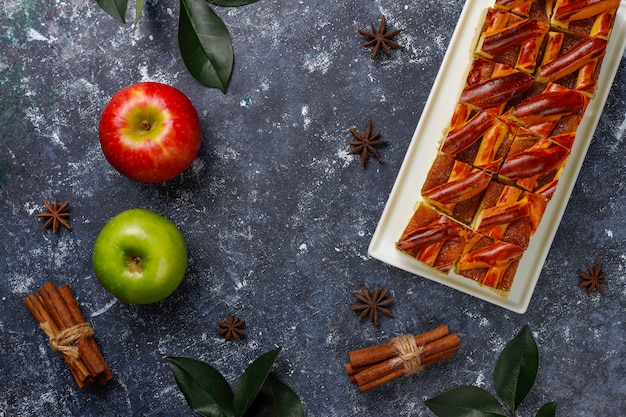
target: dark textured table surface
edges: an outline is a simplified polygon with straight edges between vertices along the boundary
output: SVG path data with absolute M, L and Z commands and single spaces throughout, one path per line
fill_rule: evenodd
M 240 8 L 214 8 L 231 30 L 236 55 L 234 72 L 227 94 L 202 86 L 186 72 L 177 47 L 178 1 L 148 1 L 138 26 L 122 25 L 101 11 L 93 1 L 3 0 L 0 6 L 0 195 L 3 201 L 0 250 L 0 416 L 192 416 L 164 358 L 169 355 L 197 357 L 214 365 L 234 384 L 251 360 L 277 346 L 283 346 L 274 371 L 300 395 L 309 416 L 431 416 L 423 401 L 457 385 L 474 384 L 493 392 L 492 371 L 501 347 L 527 323 L 534 332 L 542 357 L 537 381 L 518 415 L 533 416 L 543 402 L 558 401 L 558 416 L 623 416 L 626 403 L 626 290 L 625 163 L 626 66 L 623 58 L 582 169 L 526 314 L 517 314 L 368 258 L 367 247 L 394 182 L 463 6 L 461 0 L 425 1 L 394 0 L 303 1 L 265 0 Z M 143 79 L 172 84 L 187 94 L 199 111 L 203 129 L 203 148 L 190 170 L 166 184 L 141 185 L 120 176 L 105 160 L 98 145 L 97 126 L 102 108 L 117 90 Z M 179 226 L 187 241 L 190 257 L 185 281 L 172 297 L 155 305 L 135 306 L 115 301 L 97 282 L 91 268 L 91 248 L 100 229 L 113 215 L 137 206 L 160 212 Z M 77 389 L 64 362 L 50 348 L 22 300 L 49 280 L 70 285 L 116 378 L 108 386 Z M 462 347 L 454 358 L 363 395 L 349 384 L 343 368 L 349 350 L 387 341 L 394 336 L 425 331 L 443 322 L 460 336 Z M 383 317 L 379 327 L 358 320 L 350 306 L 361 283 L 389 287 L 396 299 L 393 318 Z M 396 39 L 407 48 L 372 61 L 357 30 L 378 22 L 383 13 L 391 27 L 405 29 Z M 384 165 L 371 158 L 365 170 L 349 154 L 350 126 L 363 131 L 369 118 L 391 144 L 381 149 Z M 34 215 L 42 210 L 42 198 L 71 202 L 71 230 L 52 235 Z M 216 334 L 217 324 L 230 312 L 246 320 L 249 336 L 241 343 L 226 342 Z M 577 273 L 600 262 L 607 277 L 604 296 L 579 289 Z

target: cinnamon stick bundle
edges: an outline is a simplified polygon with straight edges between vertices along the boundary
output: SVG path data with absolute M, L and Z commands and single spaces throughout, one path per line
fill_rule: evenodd
M 443 324 L 432 330 L 416 336 L 407 335 L 392 339 L 389 343 L 373 346 L 349 352 L 349 362 L 345 366 L 351 382 L 357 384 L 359 391 L 363 393 L 375 388 L 400 376 L 413 374 L 419 372 L 423 367 L 452 357 L 454 353 L 460 348 L 459 340 L 456 334 L 450 334 L 447 325 Z
M 113 375 L 105 361 L 93 336 L 93 329 L 85 320 L 68 285 L 63 285 L 57 288 L 49 281 L 35 293 L 29 294 L 24 301 L 25 305 L 35 318 L 48 337 L 51 348 L 60 352 L 67 364 L 79 388 L 82 388 L 88 384 L 96 382 L 102 385 L 112 379 Z

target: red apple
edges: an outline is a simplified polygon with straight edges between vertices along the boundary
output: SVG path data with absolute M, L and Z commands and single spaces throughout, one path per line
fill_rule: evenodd
M 155 82 L 141 82 L 124 88 L 115 94 L 105 108 L 100 119 L 99 130 L 100 144 L 105 157 L 114 168 L 127 177 L 138 182 L 150 183 L 167 181 L 175 177 L 187 169 L 197 156 L 201 142 L 201 129 L 198 115 L 192 103 L 182 92 L 172 86 Z

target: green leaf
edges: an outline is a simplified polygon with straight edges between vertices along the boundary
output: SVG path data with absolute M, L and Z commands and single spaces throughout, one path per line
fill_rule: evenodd
M 141 15 L 143 9 L 145 5 L 145 0 L 137 0 L 136 3 L 136 10 L 135 25 L 137 24 Z
M 128 0 L 96 0 L 97 4 L 105 11 L 110 15 L 125 24 L 125 17 L 127 6 Z
M 538 371 L 539 363 L 539 349 L 527 324 L 516 336 L 507 343 L 497 360 L 494 372 L 494 386 L 501 399 L 513 414 L 533 386 Z
M 246 5 L 254 3 L 260 0 L 207 0 L 211 3 L 220 6 L 230 7 L 234 7 Z
M 284 416 L 297 417 L 305 417 L 306 415 L 303 405 L 299 397 L 289 386 L 285 384 L 272 374 L 270 374 L 267 379 L 265 384 L 272 393 L 273 401 L 275 407 L 275 411 L 271 416 L 280 417 Z
M 300 399 L 296 393 L 288 386 L 270 372 L 261 390 L 252 404 L 244 416 L 245 417 L 282 417 L 286 416 L 293 417 L 305 417 L 306 415 Z
M 184 63 L 191 74 L 202 83 L 207 86 L 217 88 L 225 93 L 231 76 L 234 59 L 234 54 L 230 35 L 226 26 L 221 19 L 204 0 L 181 0 L 178 37 L 179 47 Z
M 232 417 L 233 413 L 232 409 L 233 393 L 231 388 L 222 374 L 210 365 L 202 361 L 191 358 L 181 357 L 166 357 L 169 363 L 179 388 L 185 397 L 190 407 L 198 414 L 208 417 Z
M 233 406 L 235 417 L 242 417 L 254 401 L 264 384 L 279 353 L 282 348 L 278 348 L 264 354 L 255 360 L 246 370 L 240 379 L 234 391 L 234 399 Z
M 487 391 L 481 388 L 473 386 L 461 386 L 447 391 L 433 398 L 426 401 L 426 405 L 439 417 L 495 417 L 506 416 L 506 414 L 495 397 Z
M 536 416 L 537 417 L 555 417 L 556 415 L 557 403 L 555 402 L 548 402 L 541 407 Z

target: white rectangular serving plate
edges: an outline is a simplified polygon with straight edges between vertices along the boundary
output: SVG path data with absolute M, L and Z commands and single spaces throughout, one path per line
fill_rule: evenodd
M 509 295 L 505 297 L 490 288 L 451 272 L 448 276 L 396 249 L 395 244 L 400 237 L 421 198 L 420 191 L 427 174 L 436 156 L 442 136 L 450 121 L 464 83 L 471 58 L 478 25 L 482 22 L 483 11 L 494 4 L 494 0 L 467 0 L 463 9 L 422 114 L 391 192 L 368 249 L 370 256 L 398 268 L 440 283 L 520 314 L 526 312 L 544 263 L 564 212 L 592 138 L 626 46 L 626 0 L 622 0 L 603 62 L 596 95 L 589 105 L 579 127 L 574 145 L 555 192 L 538 228 L 521 260 Z

